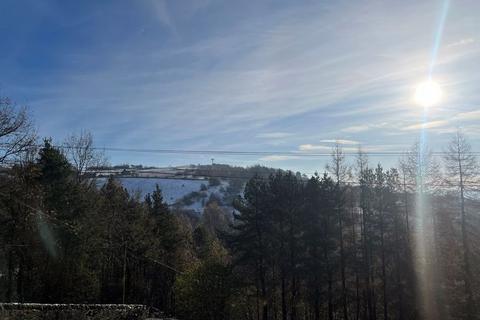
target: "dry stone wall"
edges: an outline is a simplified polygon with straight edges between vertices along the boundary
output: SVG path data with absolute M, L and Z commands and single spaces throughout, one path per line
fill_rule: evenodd
M 129 305 L 107 304 L 48 304 L 26 303 L 0 303 L 0 319 L 5 320 L 48 320 L 52 319 L 61 320 L 73 319 L 78 320 L 140 320 L 147 319 L 150 313 L 148 308 L 143 305 Z

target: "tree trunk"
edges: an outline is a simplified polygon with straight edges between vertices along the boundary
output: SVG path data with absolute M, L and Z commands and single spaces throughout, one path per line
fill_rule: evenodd
M 465 208 L 464 185 L 462 166 L 459 154 L 459 161 L 460 183 L 461 217 L 461 222 L 462 240 L 463 248 L 464 270 L 464 277 L 466 300 L 466 310 L 468 319 L 473 319 L 474 311 L 473 297 L 471 285 L 472 278 L 471 276 L 470 263 L 469 259 L 470 253 L 467 235 L 467 225 Z
M 385 254 L 384 233 L 384 224 L 383 211 L 381 214 L 381 225 L 380 229 L 381 233 L 381 237 L 382 259 L 382 271 L 383 293 L 383 300 L 384 316 L 384 320 L 388 320 L 388 302 L 387 289 L 386 268 Z
M 342 292 L 342 303 L 344 320 L 348 320 L 347 298 L 346 293 L 346 286 L 345 265 L 344 243 L 343 238 L 343 220 L 341 216 L 340 210 L 338 210 L 339 222 L 339 229 L 340 229 L 339 233 L 340 245 L 340 260 L 341 270 Z
M 6 300 L 7 302 L 11 302 L 12 301 L 13 291 L 13 268 L 14 270 L 13 261 L 13 253 L 11 247 L 8 254 L 8 264 L 7 279 L 8 285 L 6 295 Z
M 282 270 L 281 289 L 281 295 L 282 313 L 282 320 L 287 320 L 287 311 L 286 292 L 286 282 L 284 273 Z

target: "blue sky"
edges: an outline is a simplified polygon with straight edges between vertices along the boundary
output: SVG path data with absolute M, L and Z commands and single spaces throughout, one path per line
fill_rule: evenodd
M 146 0 L 118 1 L 41 1 L 5 0 L 0 3 L 2 18 L 0 22 L 0 93 L 28 106 L 34 118 L 40 136 L 49 136 L 60 142 L 70 133 L 85 129 L 93 132 L 97 146 L 132 148 L 210 150 L 327 152 L 335 139 L 343 143 L 346 151 L 354 151 L 360 143 L 365 151 L 405 151 L 420 134 L 423 110 L 413 103 L 415 87 L 427 77 L 445 0 L 412 1 L 222 1 L 213 0 L 179 1 Z M 473 0 L 452 0 L 449 6 L 434 65 L 433 77 L 443 90 L 443 98 L 440 104 L 429 109 L 426 127 L 431 148 L 440 152 L 453 130 L 461 126 L 478 150 L 480 131 L 480 92 L 477 87 L 480 82 L 480 2 Z M 310 172 L 323 169 L 323 159 L 291 156 L 215 156 L 216 161 L 240 165 L 261 164 Z M 111 163 L 132 162 L 158 166 L 210 162 L 211 155 L 175 155 L 109 152 Z M 396 158 L 380 159 L 388 165 L 395 165 Z

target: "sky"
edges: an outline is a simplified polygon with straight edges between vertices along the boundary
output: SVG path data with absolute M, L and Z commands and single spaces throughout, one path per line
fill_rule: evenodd
M 323 170 L 327 158 L 303 156 L 310 153 L 328 153 L 335 141 L 340 142 L 346 152 L 356 152 L 359 146 L 366 152 L 402 152 L 415 142 L 425 130 L 431 150 L 442 151 L 453 132 L 460 126 L 470 139 L 475 150 L 479 150 L 480 124 L 480 63 L 480 2 L 476 0 L 334 1 L 290 1 L 150 0 L 74 1 L 2 0 L 0 4 L 0 94 L 27 106 L 41 137 L 51 137 L 60 144 L 67 135 L 87 130 L 93 134 L 96 146 L 114 148 L 290 152 L 294 154 L 242 155 L 198 154 L 194 155 L 107 151 L 111 163 L 131 163 L 162 166 L 217 162 L 243 166 L 257 164 L 309 172 Z M 442 87 L 441 102 L 425 111 L 413 99 L 416 87 L 430 76 Z M 392 156 L 371 159 L 393 167 L 398 159 Z

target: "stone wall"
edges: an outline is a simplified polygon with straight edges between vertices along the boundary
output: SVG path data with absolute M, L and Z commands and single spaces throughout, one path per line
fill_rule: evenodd
M 0 303 L 0 319 L 5 320 L 45 320 L 49 319 L 64 320 L 70 319 L 81 320 L 141 320 L 146 319 L 149 315 L 149 308 L 143 305 L 129 305 L 107 304 L 48 304 L 26 303 Z

